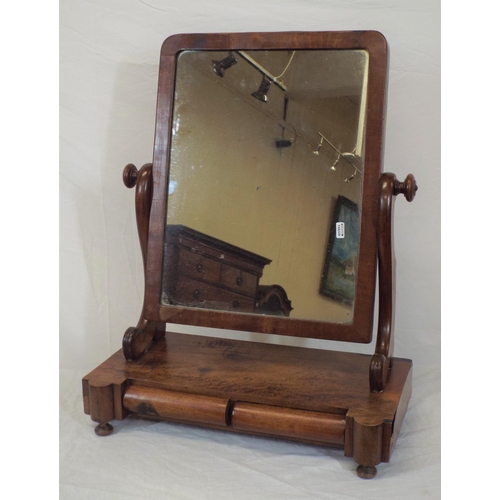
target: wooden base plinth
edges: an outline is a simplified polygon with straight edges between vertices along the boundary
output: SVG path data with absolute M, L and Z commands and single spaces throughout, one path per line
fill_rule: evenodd
M 213 428 L 289 439 L 341 448 L 360 465 L 358 476 L 367 478 L 374 477 L 379 462 L 389 462 L 411 394 L 411 360 L 394 358 L 385 390 L 381 393 L 370 392 L 369 371 L 371 356 L 356 354 L 171 333 L 167 333 L 165 339 L 156 342 L 144 356 L 134 361 L 126 361 L 121 349 L 83 379 L 84 410 L 97 423 L 96 434 L 105 435 L 112 431 L 109 421 L 124 419 L 130 414 L 161 420 L 189 423 Z

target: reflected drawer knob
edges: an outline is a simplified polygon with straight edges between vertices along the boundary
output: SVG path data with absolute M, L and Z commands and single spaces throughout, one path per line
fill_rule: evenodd
M 196 267 L 196 269 L 198 272 L 202 272 L 204 268 L 203 266 L 204 265 L 200 263 L 200 265 L 199 263 Z
M 232 304 L 235 309 L 239 308 L 240 304 L 241 303 L 237 300 L 234 300 Z

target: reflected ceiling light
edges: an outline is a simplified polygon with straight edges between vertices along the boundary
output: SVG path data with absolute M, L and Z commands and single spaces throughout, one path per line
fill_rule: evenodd
M 316 147 L 316 148 L 313 152 L 314 155 L 319 155 L 319 152 L 322 146 L 322 145 L 324 138 L 322 135 L 321 138 L 319 142 Z
M 267 92 L 269 91 L 271 84 L 271 82 L 268 77 L 264 76 L 261 83 L 259 89 L 251 94 L 253 97 L 263 102 L 267 102 Z
M 330 168 L 332 171 L 336 171 L 336 167 L 339 161 L 341 156 L 339 152 L 339 154 L 337 158 Z
M 341 158 L 347 162 L 354 170 L 353 174 L 345 179 L 343 181 L 347 183 L 352 181 L 357 173 L 362 174 L 362 171 L 357 167 L 355 163 L 357 163 L 360 167 L 360 159 L 354 154 L 354 150 L 350 152 L 343 153 L 335 146 L 320 132 L 317 134 L 320 136 L 320 140 L 312 154 L 319 155 L 319 151 L 324 141 L 334 149 L 338 154 L 337 158 L 333 164 L 331 165 L 330 170 L 335 171 L 336 167 L 339 162 Z
M 269 79 L 270 81 L 276 85 L 282 90 L 286 92 L 287 88 L 281 78 L 284 74 L 290 65 L 291 59 L 288 64 L 284 71 L 283 71 L 279 77 L 274 76 L 266 69 L 251 57 L 247 53 L 243 51 L 235 51 L 240 56 L 256 69 L 263 75 Z
M 343 180 L 347 183 L 353 180 L 356 175 L 356 170 L 354 170 L 354 173 L 350 176 Z
M 238 62 L 231 51 L 228 56 L 220 61 L 212 60 L 212 64 L 215 74 L 221 77 L 225 76 L 224 75 L 225 71 L 237 63 Z

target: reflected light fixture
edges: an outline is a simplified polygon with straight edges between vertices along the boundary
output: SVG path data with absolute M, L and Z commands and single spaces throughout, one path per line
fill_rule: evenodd
M 340 153 L 339 153 L 337 158 L 330 168 L 332 171 L 336 171 L 336 167 L 339 161 L 341 156 Z
M 354 170 L 354 173 L 350 176 L 345 179 L 344 180 L 345 183 L 347 183 L 353 180 L 356 175 L 356 170 Z
M 221 77 L 225 76 L 224 75 L 225 71 L 237 63 L 236 59 L 232 52 L 229 52 L 229 55 L 225 58 L 219 61 L 216 60 L 212 60 L 212 64 L 215 74 Z
M 319 154 L 320 149 L 321 149 L 324 138 L 322 135 L 321 138 L 316 148 L 313 152 L 313 154 L 318 156 Z
M 320 135 L 320 140 L 312 154 L 318 155 L 324 141 L 334 149 L 338 154 L 337 158 L 331 166 L 329 170 L 335 171 L 336 167 L 342 157 L 354 170 L 354 173 L 350 176 L 343 180 L 347 183 L 353 180 L 357 173 L 362 174 L 361 170 L 356 166 L 354 162 L 359 161 L 354 153 L 354 151 L 349 153 L 343 153 L 336 147 L 320 132 L 317 133 Z
M 269 91 L 271 84 L 271 82 L 269 78 L 265 76 L 263 76 L 263 78 L 258 90 L 252 93 L 251 95 L 255 98 L 263 102 L 267 102 L 267 92 Z

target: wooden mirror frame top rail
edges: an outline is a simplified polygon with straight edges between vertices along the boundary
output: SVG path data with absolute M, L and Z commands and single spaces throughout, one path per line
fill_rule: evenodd
M 357 472 L 360 477 L 372 478 L 380 461 L 388 462 L 403 419 L 411 392 L 411 361 L 393 358 L 394 289 L 393 210 L 395 196 L 402 193 L 408 201 L 413 201 L 417 188 L 415 180 L 410 173 L 402 183 L 392 173 L 382 173 L 383 147 L 389 48 L 384 37 L 375 31 L 337 32 L 183 34 L 167 38 L 161 49 L 153 161 L 138 170 L 132 163 L 126 166 L 123 175 L 124 185 L 135 190 L 137 224 L 145 274 L 145 294 L 139 322 L 125 332 L 122 349 L 83 379 L 84 410 L 97 423 L 96 434 L 105 436 L 112 431 L 111 420 L 121 420 L 130 414 L 256 434 L 270 435 L 341 448 L 359 464 Z M 369 55 L 361 221 L 357 277 L 352 324 L 348 324 L 162 305 L 161 286 L 167 207 L 171 128 L 174 99 L 176 59 L 183 50 L 280 50 L 365 49 Z M 292 336 L 366 343 L 372 340 L 376 276 L 378 268 L 379 310 L 375 351 L 372 356 L 321 351 L 237 341 L 208 340 L 201 337 L 166 332 L 165 323 L 171 323 Z

